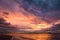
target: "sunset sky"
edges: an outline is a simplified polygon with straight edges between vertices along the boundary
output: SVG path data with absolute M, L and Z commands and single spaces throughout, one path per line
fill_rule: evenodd
M 10 26 L 15 27 L 19 29 L 23 29 L 24 31 L 24 29 L 29 31 L 32 30 L 41 30 L 50 28 L 57 24 L 60 24 L 60 0 L 0 0 L 0 20 L 1 18 L 5 20 L 3 23 L 6 23 L 4 22 L 9 23 L 10 23 Z M 0 24 L 1 24 L 1 23 L 0 22 Z

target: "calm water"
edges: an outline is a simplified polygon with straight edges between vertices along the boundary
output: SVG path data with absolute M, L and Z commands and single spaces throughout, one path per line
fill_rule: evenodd
M 56 33 L 50 34 L 44 33 L 46 34 L 6 34 L 13 37 L 9 38 L 12 40 L 60 40 L 60 33 Z M 9 37 L 6 38 L 5 36 L 4 36 L 7 40 Z M 0 38 L 1 38 L 1 37 L 0 36 Z

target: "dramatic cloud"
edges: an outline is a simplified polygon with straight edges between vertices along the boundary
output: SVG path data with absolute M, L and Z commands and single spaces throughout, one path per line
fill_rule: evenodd
M 51 31 L 60 31 L 60 24 L 57 24 L 55 25 L 51 28 Z
M 54 24 L 59 24 L 60 22 L 60 1 L 58 0 L 28 0 L 30 1 L 26 0 L 0 0 L 0 18 L 2 18 L 6 21 L 4 22 L 10 23 L 10 25 L 12 25 L 17 28 L 24 29 L 24 28 L 27 29 L 31 29 L 34 30 L 32 29 L 36 30 L 40 30 L 45 28 L 49 28 Z
M 6 25 L 10 25 L 9 24 L 8 22 L 7 24 L 3 18 L 0 18 L 0 24 Z
M 57 21 L 55 20 L 60 20 L 60 15 L 59 17 L 60 13 L 60 4 L 59 6 L 60 2 L 59 0 L 44 0 L 46 1 L 42 0 L 32 0 L 26 1 L 28 0 L 23 0 L 22 7 L 29 12 L 34 12 L 32 14 L 36 15 L 37 16 L 42 17 L 42 19 L 47 21 L 48 22 L 52 22 L 53 20 Z M 19 0 L 16 1 L 19 3 Z M 25 5 L 26 5 L 26 6 L 25 7 Z

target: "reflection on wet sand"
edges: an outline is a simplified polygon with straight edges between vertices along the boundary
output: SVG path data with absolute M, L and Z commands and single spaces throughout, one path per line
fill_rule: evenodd
M 36 40 L 48 40 L 51 36 L 48 34 L 21 34 L 21 37 L 30 38 Z M 23 36 L 22 37 L 22 35 L 23 35 Z
M 41 34 L 5 34 L 5 36 L 1 36 L 0 39 L 5 37 L 5 39 L 3 40 L 8 39 L 10 35 L 11 36 L 13 37 L 10 37 L 11 40 L 60 40 L 60 36 L 59 38 L 60 34 L 58 33 L 48 34 L 44 33 L 46 34 L 43 33 Z M 8 35 L 8 37 L 6 39 L 6 35 Z
M 11 38 L 14 40 L 14 39 L 25 40 L 50 40 L 51 39 L 51 35 L 49 34 L 6 34 L 14 37 Z

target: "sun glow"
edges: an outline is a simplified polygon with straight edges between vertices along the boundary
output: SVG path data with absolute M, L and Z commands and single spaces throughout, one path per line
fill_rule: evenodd
M 39 18 L 33 15 L 29 14 L 29 16 L 25 16 L 24 14 L 20 13 L 16 14 L 18 13 L 13 14 L 13 13 L 8 14 L 10 15 L 6 15 L 8 16 L 3 18 L 7 21 L 5 22 L 8 22 L 12 25 L 17 25 L 14 27 L 19 28 L 24 28 L 29 29 L 30 26 L 30 29 L 35 30 L 40 30 L 45 28 L 49 28 L 51 25 L 44 21 L 40 19 L 37 19 Z
M 38 17 L 32 14 L 33 13 L 28 13 L 26 11 L 27 15 L 26 15 L 22 12 L 16 12 L 12 13 L 14 12 L 9 12 L 9 14 L 7 15 L 1 14 L 1 18 L 2 16 L 6 21 L 7 22 L 14 26 L 14 27 L 22 29 L 27 29 L 31 30 L 29 29 L 34 30 L 41 30 L 46 28 L 50 28 L 53 24 L 54 23 L 50 24 L 45 21 L 40 18 L 42 17 Z M 60 21 L 56 22 L 56 23 L 60 23 L 58 22 Z M 3 15 L 4 15 L 4 16 L 3 17 Z

